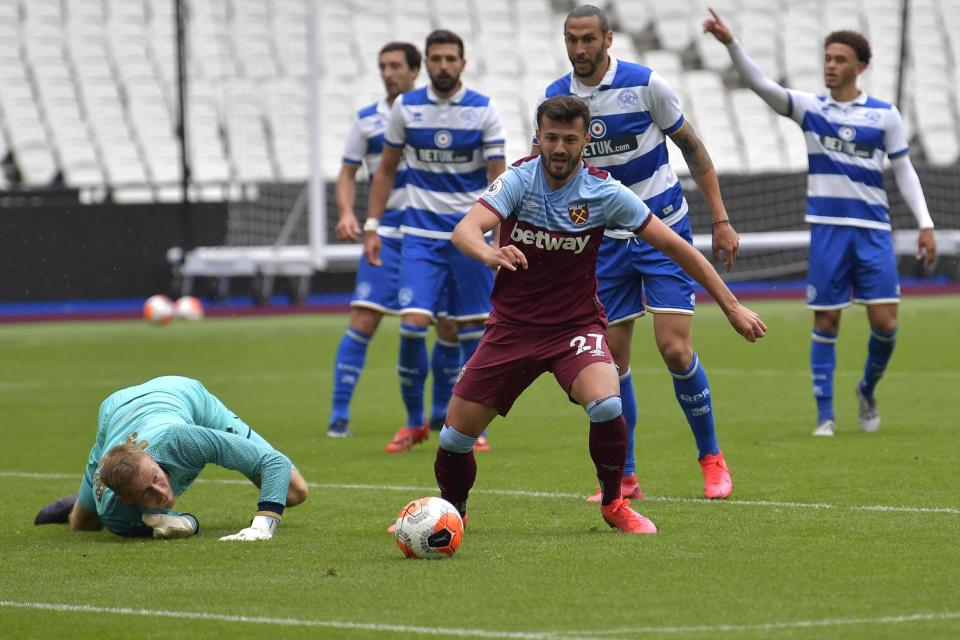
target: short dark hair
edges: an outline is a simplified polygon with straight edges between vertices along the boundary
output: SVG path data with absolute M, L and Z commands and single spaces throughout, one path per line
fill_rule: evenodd
M 570 123 L 582 117 L 584 130 L 587 130 L 590 120 L 590 111 L 585 101 L 577 97 L 569 96 L 557 96 L 548 99 L 539 105 L 536 116 L 537 126 L 541 127 L 544 116 L 563 123 Z
M 458 46 L 460 57 L 462 60 L 464 57 L 464 47 L 462 39 L 458 35 L 451 31 L 442 29 L 436 29 L 427 36 L 425 43 L 425 53 L 429 56 L 429 49 L 431 45 L 442 44 L 453 44 Z
M 420 69 L 422 58 L 421 54 L 415 45 L 406 42 L 392 41 L 383 46 L 379 53 L 379 55 L 389 52 L 396 51 L 400 51 L 404 53 L 408 67 L 411 69 Z
M 857 56 L 857 59 L 865 65 L 868 65 L 871 58 L 871 49 L 868 41 L 860 32 L 849 30 L 841 30 L 832 32 L 825 38 L 824 47 L 834 43 L 844 44 L 852 48 Z
M 600 32 L 606 34 L 609 30 L 609 21 L 604 11 L 596 6 L 588 4 L 584 4 L 576 7 L 568 13 L 564 23 L 564 29 L 566 29 L 567 22 L 572 18 L 582 18 L 596 16 L 599 18 Z

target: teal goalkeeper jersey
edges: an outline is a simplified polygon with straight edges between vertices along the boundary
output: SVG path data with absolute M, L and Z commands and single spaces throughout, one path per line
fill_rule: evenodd
M 260 477 L 260 502 L 285 506 L 292 467 L 290 460 L 275 449 L 205 389 L 200 382 L 184 377 L 166 376 L 113 393 L 101 404 L 96 444 L 91 451 L 80 495 L 81 505 L 88 509 L 91 497 L 102 521 L 110 531 L 123 535 L 136 535 L 146 533 L 141 517 L 145 513 L 164 513 L 164 510 L 146 510 L 120 501 L 113 491 L 99 483 L 96 474 L 100 459 L 113 447 L 127 441 L 139 443 L 169 476 L 173 493 L 179 496 L 189 487 L 207 464 L 214 464 L 237 471 L 249 478 Z

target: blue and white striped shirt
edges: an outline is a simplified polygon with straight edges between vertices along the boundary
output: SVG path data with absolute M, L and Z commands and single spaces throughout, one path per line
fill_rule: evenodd
M 384 98 L 375 103 L 367 106 L 357 112 L 357 117 L 346 139 L 342 163 L 358 166 L 365 163 L 368 175 L 373 176 L 381 159 L 385 127 L 390 113 L 390 106 Z M 406 167 L 402 158 L 396 172 L 393 188 L 387 202 L 377 233 L 382 237 L 401 238 L 400 226 L 402 222 L 405 198 Z
M 448 240 L 454 227 L 472 207 L 488 185 L 486 161 L 504 158 L 504 137 L 500 115 L 493 101 L 487 97 L 464 87 L 449 98 L 441 100 L 429 86 L 403 94 L 395 100 L 385 132 L 384 143 L 393 147 L 404 147 L 407 170 L 406 191 L 406 211 L 401 229 L 405 234 Z
M 549 85 L 540 101 L 557 96 L 576 95 L 587 101 L 591 114 L 590 131 L 592 138 L 583 155 L 591 164 L 604 169 L 642 198 L 651 211 L 667 225 L 673 225 L 687 214 L 688 208 L 680 183 L 669 162 L 665 136 L 676 132 L 684 123 L 684 117 L 676 95 L 665 80 L 651 69 L 638 64 L 611 58 L 610 67 L 598 85 L 586 86 L 571 72 Z M 634 237 L 628 232 L 607 230 L 604 235 L 622 238 Z
M 883 230 L 891 230 L 888 202 L 883 180 L 884 156 L 895 158 L 909 152 L 901 114 L 894 106 L 867 96 L 864 92 L 850 103 L 838 103 L 831 97 L 789 90 L 789 116 L 800 125 L 804 132 L 808 151 L 808 182 L 806 223 L 841 225 Z

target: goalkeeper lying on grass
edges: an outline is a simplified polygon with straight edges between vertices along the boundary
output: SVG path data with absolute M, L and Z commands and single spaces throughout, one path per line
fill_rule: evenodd
M 302 503 L 307 498 L 307 484 L 292 463 L 228 409 L 196 380 L 168 375 L 113 393 L 100 406 L 96 443 L 90 453 L 79 493 L 53 502 L 39 513 L 34 524 L 69 523 L 72 530 L 97 531 L 104 527 L 120 536 L 151 536 L 155 538 L 183 538 L 199 533 L 199 524 L 194 515 L 172 511 L 176 501 L 208 463 L 239 471 L 260 488 L 259 506 L 250 526 L 235 534 L 219 538 L 226 541 L 250 541 L 271 539 L 286 507 Z

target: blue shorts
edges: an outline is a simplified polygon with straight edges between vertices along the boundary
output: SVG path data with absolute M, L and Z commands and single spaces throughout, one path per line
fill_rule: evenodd
M 358 266 L 354 292 L 350 306 L 368 308 L 382 313 L 397 314 L 401 311 L 397 296 L 399 287 L 399 276 L 402 246 L 402 239 L 381 236 L 381 265 L 377 267 L 371 266 L 362 254 Z
M 492 307 L 490 300 L 494 276 L 493 271 L 481 262 L 463 255 L 449 240 L 426 238 L 406 234 L 402 244 L 402 256 L 399 275 L 400 288 L 398 298 L 402 313 L 420 313 L 434 318 L 437 310 L 445 308 L 447 317 L 452 320 L 466 321 L 487 319 Z
M 647 308 L 654 313 L 675 313 L 693 315 L 695 308 L 695 283 L 682 269 L 667 256 L 645 242 L 635 239 L 619 240 L 604 236 L 598 253 L 597 272 L 600 299 L 604 306 L 610 326 L 643 316 Z M 692 237 L 688 217 L 684 217 L 671 228 L 692 245 Z
M 828 310 L 844 308 L 854 302 L 866 304 L 900 303 L 900 289 L 896 261 L 891 232 L 843 225 L 813 224 L 811 228 L 807 294 L 807 307 L 814 310 Z

